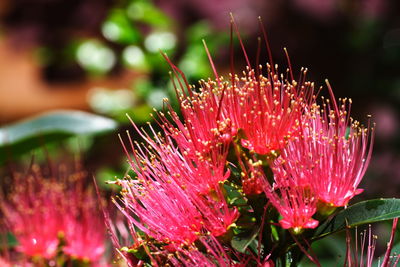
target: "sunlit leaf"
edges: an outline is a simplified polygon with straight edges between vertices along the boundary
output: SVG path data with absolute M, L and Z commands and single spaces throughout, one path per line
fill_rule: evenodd
M 167 28 L 171 26 L 172 22 L 169 17 L 149 1 L 134 1 L 127 7 L 127 13 L 130 19 L 162 28 Z
M 87 40 L 80 43 L 77 48 L 75 56 L 77 61 L 81 67 L 90 73 L 95 74 L 104 74 L 111 70 L 114 66 L 116 62 L 116 57 L 113 51 L 104 44 L 98 40 Z
M 102 32 L 105 38 L 111 41 L 121 44 L 132 44 L 140 40 L 140 33 L 136 27 L 131 23 L 124 10 L 116 9 L 111 11 L 109 15 L 102 25 Z
M 62 111 L 51 112 L 0 128 L 0 163 L 13 157 L 21 155 L 31 150 L 42 146 L 48 143 L 62 140 L 75 135 L 90 135 L 104 133 L 116 129 L 117 125 L 115 121 L 108 118 L 80 111 L 66 110 Z
M 326 222 L 319 226 L 315 233 L 314 238 L 315 239 L 321 238 L 331 234 L 345 229 L 346 226 L 351 227 L 382 221 L 389 220 L 400 217 L 400 199 L 379 199 L 369 200 L 357 203 L 341 211 L 337 214 L 330 220 Z

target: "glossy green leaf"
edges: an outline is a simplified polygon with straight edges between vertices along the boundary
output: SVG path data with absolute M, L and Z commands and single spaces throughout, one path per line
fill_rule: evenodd
M 377 199 L 360 202 L 349 207 L 343 210 L 338 213 L 330 220 L 326 222 L 319 226 L 314 235 L 314 239 L 318 239 L 339 231 L 344 230 L 346 226 L 350 227 L 382 221 L 389 220 L 400 217 L 400 199 Z
M 80 111 L 65 110 L 61 111 L 51 112 L 0 128 L 0 163 L 15 156 L 18 156 L 31 150 L 42 146 L 47 143 L 59 141 L 75 135 L 87 135 L 103 133 L 116 129 L 117 124 L 114 120 L 104 117 Z
M 255 250 L 257 247 L 258 242 L 257 237 L 259 232 L 259 228 L 257 227 L 252 230 L 253 231 L 248 231 L 242 232 L 238 234 L 235 234 L 231 241 L 231 245 L 235 250 L 240 252 L 242 253 L 246 252 L 247 248 L 250 247 Z

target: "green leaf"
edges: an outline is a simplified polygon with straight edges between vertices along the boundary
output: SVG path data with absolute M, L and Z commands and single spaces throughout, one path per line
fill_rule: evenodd
M 350 227 L 382 221 L 389 220 L 400 217 L 400 199 L 391 198 L 393 199 L 377 199 L 360 202 L 349 207 L 343 210 L 338 213 L 330 220 L 329 220 L 318 227 L 314 235 L 313 239 L 318 239 L 339 231 L 344 230 L 346 226 Z
M 103 75 L 110 71 L 115 65 L 117 59 L 115 54 L 113 50 L 100 41 L 95 39 L 88 39 L 84 40 L 76 46 L 75 57 L 77 62 L 84 70 L 93 75 Z
M 104 22 L 102 26 L 102 32 L 104 37 L 109 40 L 121 44 L 133 44 L 139 41 L 141 37 L 139 30 L 131 23 L 124 10 L 120 9 L 115 9 L 110 12 L 108 18 Z
M 231 241 L 231 245 L 234 249 L 238 251 L 238 252 L 245 253 L 248 247 L 250 247 L 254 250 L 258 249 L 257 248 L 258 241 L 256 238 L 258 235 L 260 229 L 261 228 L 257 227 L 250 231 L 242 232 L 238 234 L 235 234 Z
M 10 232 L 8 232 L 0 234 L 0 249 L 2 249 L 4 251 L 8 249 L 8 248 L 12 248 L 17 246 L 19 244 L 18 241 L 14 235 Z
M 7 126 L 0 128 L 0 164 L 8 158 L 12 156 L 19 156 L 31 150 L 42 146 L 47 143 L 63 140 L 74 135 L 90 135 L 104 133 L 116 129 L 117 124 L 114 120 L 104 117 L 80 111 L 66 110 L 61 111 L 51 112 L 35 117 Z
M 128 17 L 134 21 L 140 22 L 151 25 L 156 27 L 167 28 L 171 27 L 172 23 L 171 19 L 163 12 L 155 6 L 155 5 L 148 1 L 133 1 L 127 8 L 127 13 Z

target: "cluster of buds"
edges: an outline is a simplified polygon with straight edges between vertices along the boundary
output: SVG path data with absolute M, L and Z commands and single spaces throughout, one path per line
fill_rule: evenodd
M 4 222 L 7 228 L 17 239 L 18 244 L 15 248 L 17 253 L 9 253 L 8 259 L 10 266 L 103 266 L 106 239 L 104 219 L 99 208 L 98 198 L 93 190 L 85 184 L 87 176 L 85 172 L 79 170 L 69 173 L 63 165 L 55 174 L 46 174 L 46 171 L 37 165 L 33 165 L 26 174 L 13 173 L 12 191 L 4 195 L 1 204 L 1 210 L 4 216 Z

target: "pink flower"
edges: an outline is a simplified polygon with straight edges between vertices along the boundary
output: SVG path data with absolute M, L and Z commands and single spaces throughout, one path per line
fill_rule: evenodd
M 201 232 L 205 230 L 209 231 L 216 236 L 224 234 L 232 223 L 237 219 L 238 213 L 236 209 L 231 210 L 225 200 L 217 181 L 213 184 L 206 186 L 207 190 L 200 190 L 196 189 L 196 179 L 200 182 L 213 179 L 211 171 L 207 171 L 202 165 L 194 165 L 190 158 L 181 155 L 168 139 L 164 140 L 156 136 L 156 142 L 152 141 L 145 134 L 141 133 L 149 146 L 134 145 L 131 141 L 133 156 L 129 156 L 128 151 L 124 145 L 132 169 L 137 175 L 136 179 L 119 180 L 118 182 L 122 187 L 122 204 L 116 204 L 128 219 L 132 223 L 143 232 L 161 242 L 167 243 L 174 249 L 183 244 L 190 244 L 196 240 Z
M 99 204 L 95 196 L 91 190 L 83 190 L 78 185 L 65 195 L 69 200 L 69 208 L 64 216 L 65 232 L 64 232 L 66 244 L 63 248 L 64 253 L 74 258 L 95 263 L 99 263 L 105 251 L 105 226 L 103 217 L 98 207 Z
M 15 179 L 14 189 L 9 200 L 3 202 L 1 207 L 4 212 L 6 221 L 11 230 L 15 235 L 19 243 L 17 250 L 31 257 L 37 256 L 49 259 L 55 256 L 59 243 L 59 235 L 63 228 L 61 205 L 62 188 L 55 182 L 44 178 L 40 172 L 35 166 L 26 177 L 17 176 Z
M 311 101 L 311 93 L 313 89 L 313 85 L 307 82 L 297 83 L 294 81 L 291 83 L 282 81 L 278 79 L 278 74 L 270 70 L 269 77 L 260 76 L 255 78 L 254 71 L 249 71 L 246 75 L 240 79 L 236 76 L 235 84 L 227 88 L 226 95 L 227 101 L 226 105 L 231 109 L 234 125 L 241 130 L 241 145 L 258 154 L 266 155 L 273 154 L 284 148 L 289 140 L 298 135 L 299 131 L 300 118 L 303 112 L 305 104 Z
M 274 172 L 278 180 L 282 176 L 288 176 L 293 178 L 299 186 L 309 186 L 319 200 L 329 206 L 345 206 L 352 197 L 362 192 L 362 189 L 357 188 L 368 166 L 371 157 L 373 136 L 370 136 L 370 130 L 362 127 L 357 121 L 354 121 L 349 117 L 350 101 L 343 99 L 339 108 L 333 99 L 334 105 L 331 105 L 328 99 L 322 108 L 315 105 L 310 111 L 305 120 L 302 131 L 302 135 L 290 142 L 286 148 L 282 151 L 279 159 L 274 162 L 273 167 Z
M 230 143 L 236 133 L 236 129 L 233 125 L 229 114 L 227 114 L 225 105 L 223 103 L 226 84 L 223 85 L 220 81 L 216 82 L 210 80 L 202 82 L 202 85 L 197 93 L 193 87 L 188 85 L 184 76 L 177 67 L 170 63 L 177 77 L 174 77 L 179 81 L 174 83 L 175 89 L 183 119 L 182 121 L 172 107 L 167 102 L 168 114 L 171 116 L 172 122 L 167 119 L 163 113 L 159 113 L 159 123 L 166 135 L 173 137 L 182 153 L 192 159 L 199 157 L 208 160 L 214 161 L 217 156 L 219 161 L 224 161 L 226 157 Z
M 280 225 L 285 229 L 291 229 L 296 234 L 301 233 L 306 228 L 314 228 L 318 226 L 318 221 L 312 218 L 317 209 L 317 200 L 310 188 L 300 186 L 290 177 L 279 177 L 272 188 L 265 180 L 265 188 L 264 186 L 265 193 L 274 207 L 276 208 L 283 218 L 280 221 Z
M 11 231 L 14 233 L 19 243 L 17 250 L 30 257 L 39 257 L 50 260 L 55 258 L 60 247 L 66 255 L 95 264 L 99 263 L 105 249 L 105 228 L 102 215 L 97 208 L 97 197 L 84 184 L 85 173 L 81 171 L 76 171 L 71 174 L 60 172 L 55 175 L 43 175 L 42 170 L 34 164 L 26 177 L 17 176 L 14 182 L 14 189 L 9 200 L 3 201 L 2 208 Z
M 207 194 L 214 190 L 218 187 L 220 182 L 226 181 L 230 174 L 229 170 L 225 171 L 226 156 L 227 152 L 222 152 L 218 146 L 214 148 L 212 152 L 208 153 L 208 157 L 202 156 L 197 156 L 191 157 L 185 153 L 181 153 L 178 147 L 175 146 L 172 139 L 168 134 L 164 139 L 161 135 L 156 133 L 151 126 L 149 128 L 154 137 L 154 141 L 147 133 L 136 128 L 138 132 L 151 148 L 151 151 L 143 150 L 140 156 L 138 155 L 141 161 L 146 161 L 146 154 L 152 154 L 158 161 L 163 163 L 163 167 L 167 170 L 172 179 L 174 179 L 177 184 L 191 192 L 196 192 L 200 194 Z M 131 164 L 136 165 L 132 161 Z M 137 126 L 133 123 L 135 127 Z
M 121 180 L 118 182 L 122 187 L 122 196 L 121 203 L 116 202 L 117 206 L 130 222 L 141 231 L 160 242 L 168 244 L 175 248 L 183 244 L 190 244 L 196 240 L 202 228 L 203 221 L 200 213 L 181 187 L 172 181 L 170 183 L 166 182 L 151 181 L 151 177 L 146 177 L 146 174 L 139 174 L 138 180 Z M 146 166 L 148 169 L 152 166 Z
M 176 256 L 171 258 L 170 260 L 173 265 L 176 266 L 197 267 L 196 266 L 212 267 L 216 266 L 227 267 L 233 266 L 240 267 L 248 266 L 249 258 L 243 257 L 240 255 L 234 255 L 239 257 L 235 260 L 229 252 L 215 237 L 211 236 L 207 236 L 203 237 L 199 240 L 206 249 L 207 253 L 206 254 L 199 251 L 197 247 L 193 246 L 188 248 L 180 248 L 176 254 Z
M 0 257 L 0 266 L 5 267 L 11 267 L 12 266 L 11 263 L 10 263 L 6 260 Z
M 344 265 L 349 266 L 370 267 L 374 266 L 385 267 L 393 267 L 397 266 L 400 261 L 400 256 L 396 253 L 392 254 L 394 243 L 395 235 L 397 227 L 398 222 L 398 218 L 394 218 L 392 225 L 392 229 L 389 242 L 387 244 L 386 250 L 384 256 L 379 258 L 379 261 L 375 256 L 375 251 L 378 237 L 372 233 L 371 226 L 369 224 L 368 234 L 366 229 L 360 235 L 360 240 L 358 240 L 357 233 L 356 229 L 356 235 L 354 247 L 351 246 L 351 240 L 350 231 L 351 230 L 347 229 L 346 236 L 346 246 L 347 244 L 346 256 Z

